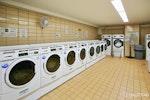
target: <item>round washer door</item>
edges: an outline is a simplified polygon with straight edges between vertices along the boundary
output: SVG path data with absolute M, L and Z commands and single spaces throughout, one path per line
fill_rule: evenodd
M 54 55 L 51 55 L 48 59 L 46 63 L 46 72 L 50 73 L 48 74 L 55 72 L 59 69 L 60 65 L 60 56 L 56 54 L 52 54 Z
M 150 40 L 147 45 L 150 50 Z
M 86 55 L 86 50 L 83 48 L 80 52 L 80 59 L 83 60 L 85 59 Z
M 96 49 L 96 53 L 99 54 L 100 52 L 100 46 L 97 46 Z
M 111 41 L 109 39 L 105 39 L 105 40 L 107 44 L 107 46 L 110 46 L 111 45 Z
M 104 46 L 102 44 L 101 46 L 101 52 L 105 51 L 104 50 Z
M 30 60 L 26 59 L 28 60 L 24 60 L 17 62 L 13 63 L 12 66 L 11 66 L 7 69 L 6 78 L 6 82 L 7 82 L 9 86 L 17 88 L 22 87 L 30 83 L 31 81 L 34 77 L 36 72 L 35 71 L 35 67 L 36 65 L 34 61 L 32 60 Z
M 90 56 L 93 56 L 94 54 L 94 47 L 91 47 L 90 50 Z
M 116 39 L 114 42 L 114 46 L 117 48 L 119 48 L 123 46 L 123 41 L 119 39 Z
M 76 57 L 76 55 L 74 51 L 70 51 L 67 56 L 67 63 L 70 65 L 74 64 Z
M 107 50 L 107 44 L 105 44 L 104 49 Z

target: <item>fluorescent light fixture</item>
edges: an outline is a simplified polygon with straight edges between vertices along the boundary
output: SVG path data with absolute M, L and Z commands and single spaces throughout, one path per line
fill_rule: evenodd
M 121 0 L 111 0 L 111 2 L 114 7 L 119 14 L 123 21 L 124 22 L 128 22 L 128 18 L 124 8 Z

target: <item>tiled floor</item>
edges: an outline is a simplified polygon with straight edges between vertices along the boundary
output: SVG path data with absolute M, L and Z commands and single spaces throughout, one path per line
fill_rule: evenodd
M 51 92 L 41 98 L 41 100 L 150 100 L 150 73 L 147 72 L 146 61 L 123 58 L 114 58 L 108 57 L 103 60 L 97 63 L 88 69 L 72 79 L 67 82 Z

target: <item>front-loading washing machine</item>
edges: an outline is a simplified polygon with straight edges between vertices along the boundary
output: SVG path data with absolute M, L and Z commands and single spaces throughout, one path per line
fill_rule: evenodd
M 100 40 L 96 40 L 98 41 L 95 41 L 95 45 L 96 55 L 96 60 L 95 58 L 96 62 L 100 60 L 101 58 L 101 46 L 100 48 L 101 44 L 100 46 Z
M 88 54 L 87 49 L 87 45 L 88 45 L 86 41 L 79 41 L 78 44 L 78 54 L 80 65 L 84 71 L 85 67 L 86 69 L 87 56 Z
M 41 87 L 43 87 L 49 85 L 54 82 L 61 78 L 62 76 L 63 78 L 64 64 L 64 47 L 63 45 L 55 44 L 49 44 L 49 46 L 45 46 L 41 47 Z
M 64 56 L 65 68 L 64 74 L 67 75 L 80 68 L 81 67 L 80 64 L 82 63 L 79 62 L 78 51 L 78 43 L 76 42 L 65 42 L 67 43 L 62 43 L 62 46 L 63 44 L 65 48 L 64 52 Z
M 102 35 L 102 39 L 106 41 L 107 45 L 107 48 L 106 55 L 111 55 L 112 53 L 112 46 L 113 48 L 112 41 L 112 35 L 110 34 L 104 34 L 106 35 Z
M 145 38 L 145 42 L 146 52 L 146 60 L 149 61 L 150 61 L 150 34 L 146 34 Z
M 86 68 L 90 67 L 92 65 L 96 62 L 95 59 L 96 59 L 95 48 L 95 44 L 93 40 L 89 41 L 88 42 L 88 48 L 87 46 L 88 50 L 87 48 L 88 52 L 87 63 Z
M 124 35 L 122 34 L 116 34 L 114 35 L 113 36 L 113 56 L 118 57 L 124 57 Z
M 13 46 L 8 47 L 11 49 L 4 49 L 0 51 L 0 67 L 1 65 L 0 72 L 0 80 L 1 78 L 0 85 L 0 100 L 15 100 L 23 98 L 27 96 L 40 88 L 40 71 L 39 49 L 37 48 L 33 48 L 26 45 L 27 46 L 21 46 L 23 48 L 20 48 L 20 46 L 13 47 Z
M 100 59 L 102 59 L 106 57 L 106 52 L 105 51 L 107 50 L 107 46 L 106 41 L 102 40 L 100 42 L 100 46 L 101 54 Z

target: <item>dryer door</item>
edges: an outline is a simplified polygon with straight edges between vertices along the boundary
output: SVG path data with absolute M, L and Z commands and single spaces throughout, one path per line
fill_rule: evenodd
M 80 52 L 80 59 L 83 60 L 84 60 L 86 56 L 86 51 L 84 47 Z
M 90 50 L 90 56 L 93 56 L 94 54 L 94 47 L 91 47 Z
M 59 69 L 60 65 L 60 56 L 56 54 L 51 55 L 47 60 L 46 65 L 46 72 L 48 72 L 48 74 L 55 72 Z
M 123 46 L 123 41 L 119 39 L 116 39 L 114 42 L 114 46 L 117 48 L 119 48 Z
M 35 65 L 36 65 L 34 61 L 32 60 L 30 60 L 26 59 L 28 60 L 23 60 L 13 63 L 12 66 L 11 66 L 7 69 L 6 78 L 6 83 L 8 83 L 8 85 L 12 87 L 17 87 L 15 88 L 20 87 L 21 87 L 26 85 L 30 83 L 30 82 L 34 77 L 36 72 L 35 71 Z
M 96 49 L 96 53 L 99 54 L 100 52 L 100 46 L 97 46 Z
M 67 63 L 70 65 L 74 64 L 76 57 L 75 51 L 70 51 L 67 55 Z

